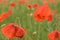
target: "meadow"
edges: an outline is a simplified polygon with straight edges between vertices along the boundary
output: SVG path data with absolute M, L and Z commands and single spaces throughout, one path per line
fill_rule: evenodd
M 52 11 L 56 10 L 58 11 L 55 11 L 56 13 L 53 12 L 53 21 L 51 22 L 44 20 L 46 21 L 40 22 L 36 21 L 33 16 L 36 9 L 32 8 L 33 9 L 29 9 L 27 6 L 27 4 L 37 4 L 41 6 L 44 5 L 42 0 L 33 0 L 30 2 L 28 1 L 27 3 L 20 5 L 22 4 L 19 4 L 17 0 L 9 0 L 7 5 L 6 3 L 5 5 L 5 2 L 0 3 L 0 14 L 2 14 L 4 12 L 8 11 L 9 6 L 10 2 L 12 2 L 16 3 L 17 6 L 12 8 L 13 12 L 14 11 L 12 15 L 8 18 L 7 18 L 2 22 L 0 22 L 0 40 L 49 40 L 48 35 L 49 33 L 55 30 L 60 30 L 60 1 L 59 0 L 55 1 L 57 2 L 57 4 L 56 6 L 53 2 L 49 3 L 49 7 L 50 7 Z M 9 24 L 10 23 L 16 23 L 20 25 L 20 27 L 24 27 L 27 31 L 28 32 L 22 39 L 18 38 L 10 39 L 4 36 L 1 31 L 1 28 L 3 28 L 3 26 Z

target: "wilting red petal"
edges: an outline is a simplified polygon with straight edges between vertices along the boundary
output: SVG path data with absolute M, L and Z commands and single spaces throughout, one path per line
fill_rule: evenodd
M 59 39 L 59 32 L 58 31 L 54 31 L 50 33 L 49 32 L 48 36 L 50 40 L 57 40 L 58 37 Z
M 11 38 L 15 38 L 15 25 L 17 25 L 12 23 L 10 24 L 9 24 L 5 26 L 2 28 L 2 32 L 6 37 Z

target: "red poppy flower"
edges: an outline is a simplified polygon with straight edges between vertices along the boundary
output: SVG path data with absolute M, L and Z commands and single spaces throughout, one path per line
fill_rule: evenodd
M 5 18 L 7 18 L 11 15 L 7 12 L 3 13 L 0 15 L 0 17 Z
M 10 24 L 9 24 L 5 26 L 2 28 L 2 32 L 6 37 L 11 38 L 15 38 L 15 27 L 16 29 L 15 25 L 17 24 L 12 23 Z
M 26 6 L 30 9 L 32 9 L 32 5 L 30 4 L 29 4 Z
M 52 14 L 51 9 L 47 6 L 45 5 L 40 7 L 35 11 L 34 16 L 34 18 L 38 21 L 40 22 L 44 20 L 52 20 Z
M 0 0 L 1 3 L 3 1 L 1 0 Z
M 37 8 L 38 6 L 38 4 L 33 4 L 33 8 Z
M 1 0 L 7 5 L 8 5 L 8 0 Z
M 7 25 L 2 28 L 2 32 L 6 37 L 10 38 L 14 38 L 18 37 L 19 38 L 24 38 L 22 37 L 26 34 L 26 30 L 22 28 L 19 28 L 19 25 L 14 23 L 9 24 Z
M 11 17 L 9 16 L 13 13 L 11 9 L 9 12 L 2 13 L 0 16 L 0 22 L 2 22 L 6 19 L 5 18 Z
M 53 2 L 53 0 L 48 0 L 49 3 Z
M 20 5 L 21 4 L 25 4 L 26 2 L 26 0 L 19 0 Z
M 8 12 L 10 15 L 13 14 L 13 10 L 9 9 Z
M 56 7 L 58 3 L 55 1 L 53 2 Z
M 42 1 L 44 5 L 48 5 L 48 1 L 46 0 L 42 0 Z
M 11 7 L 15 7 L 16 5 L 13 1 L 10 5 Z
M 57 40 L 59 37 L 59 31 L 54 31 L 50 33 L 49 32 L 48 36 L 50 40 Z

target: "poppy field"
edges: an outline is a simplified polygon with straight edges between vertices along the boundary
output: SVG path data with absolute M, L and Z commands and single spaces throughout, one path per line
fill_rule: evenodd
M 60 0 L 0 0 L 0 40 L 60 40 Z

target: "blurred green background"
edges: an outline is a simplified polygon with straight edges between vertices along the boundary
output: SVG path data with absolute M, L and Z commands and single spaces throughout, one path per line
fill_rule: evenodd
M 12 1 L 16 3 L 18 5 L 11 10 L 14 10 L 14 14 L 13 14 L 8 18 L 6 19 L 2 22 L 0 22 L 0 40 L 49 40 L 48 36 L 48 32 L 49 33 L 54 30 L 60 30 L 60 26 L 59 28 L 60 24 L 60 1 L 59 0 L 55 1 L 57 2 L 57 5 L 54 5 L 53 1 L 52 3 L 49 3 L 49 6 L 53 12 L 54 9 L 58 10 L 57 11 L 55 15 L 54 13 L 53 20 L 52 22 L 45 21 L 41 22 L 37 22 L 33 17 L 34 11 L 37 9 L 28 9 L 26 5 L 22 5 L 18 4 L 19 3 L 15 0 L 9 0 L 8 5 L 5 5 L 4 1 L 2 4 L 2 6 L 0 6 L 0 15 L 3 11 L 4 12 L 8 11 L 9 3 Z M 12 22 L 19 24 L 21 25 L 19 26 L 26 28 L 26 29 L 28 32 L 29 33 L 25 35 L 24 38 L 20 39 L 20 38 L 11 39 L 7 38 L 2 34 L 1 29 L 4 25 L 11 23 L 14 23 Z M 33 0 L 30 2 L 25 4 L 32 4 L 36 3 L 40 5 L 43 5 L 43 1 L 41 0 Z M 0 4 L 1 4 L 1 3 L 0 2 Z

